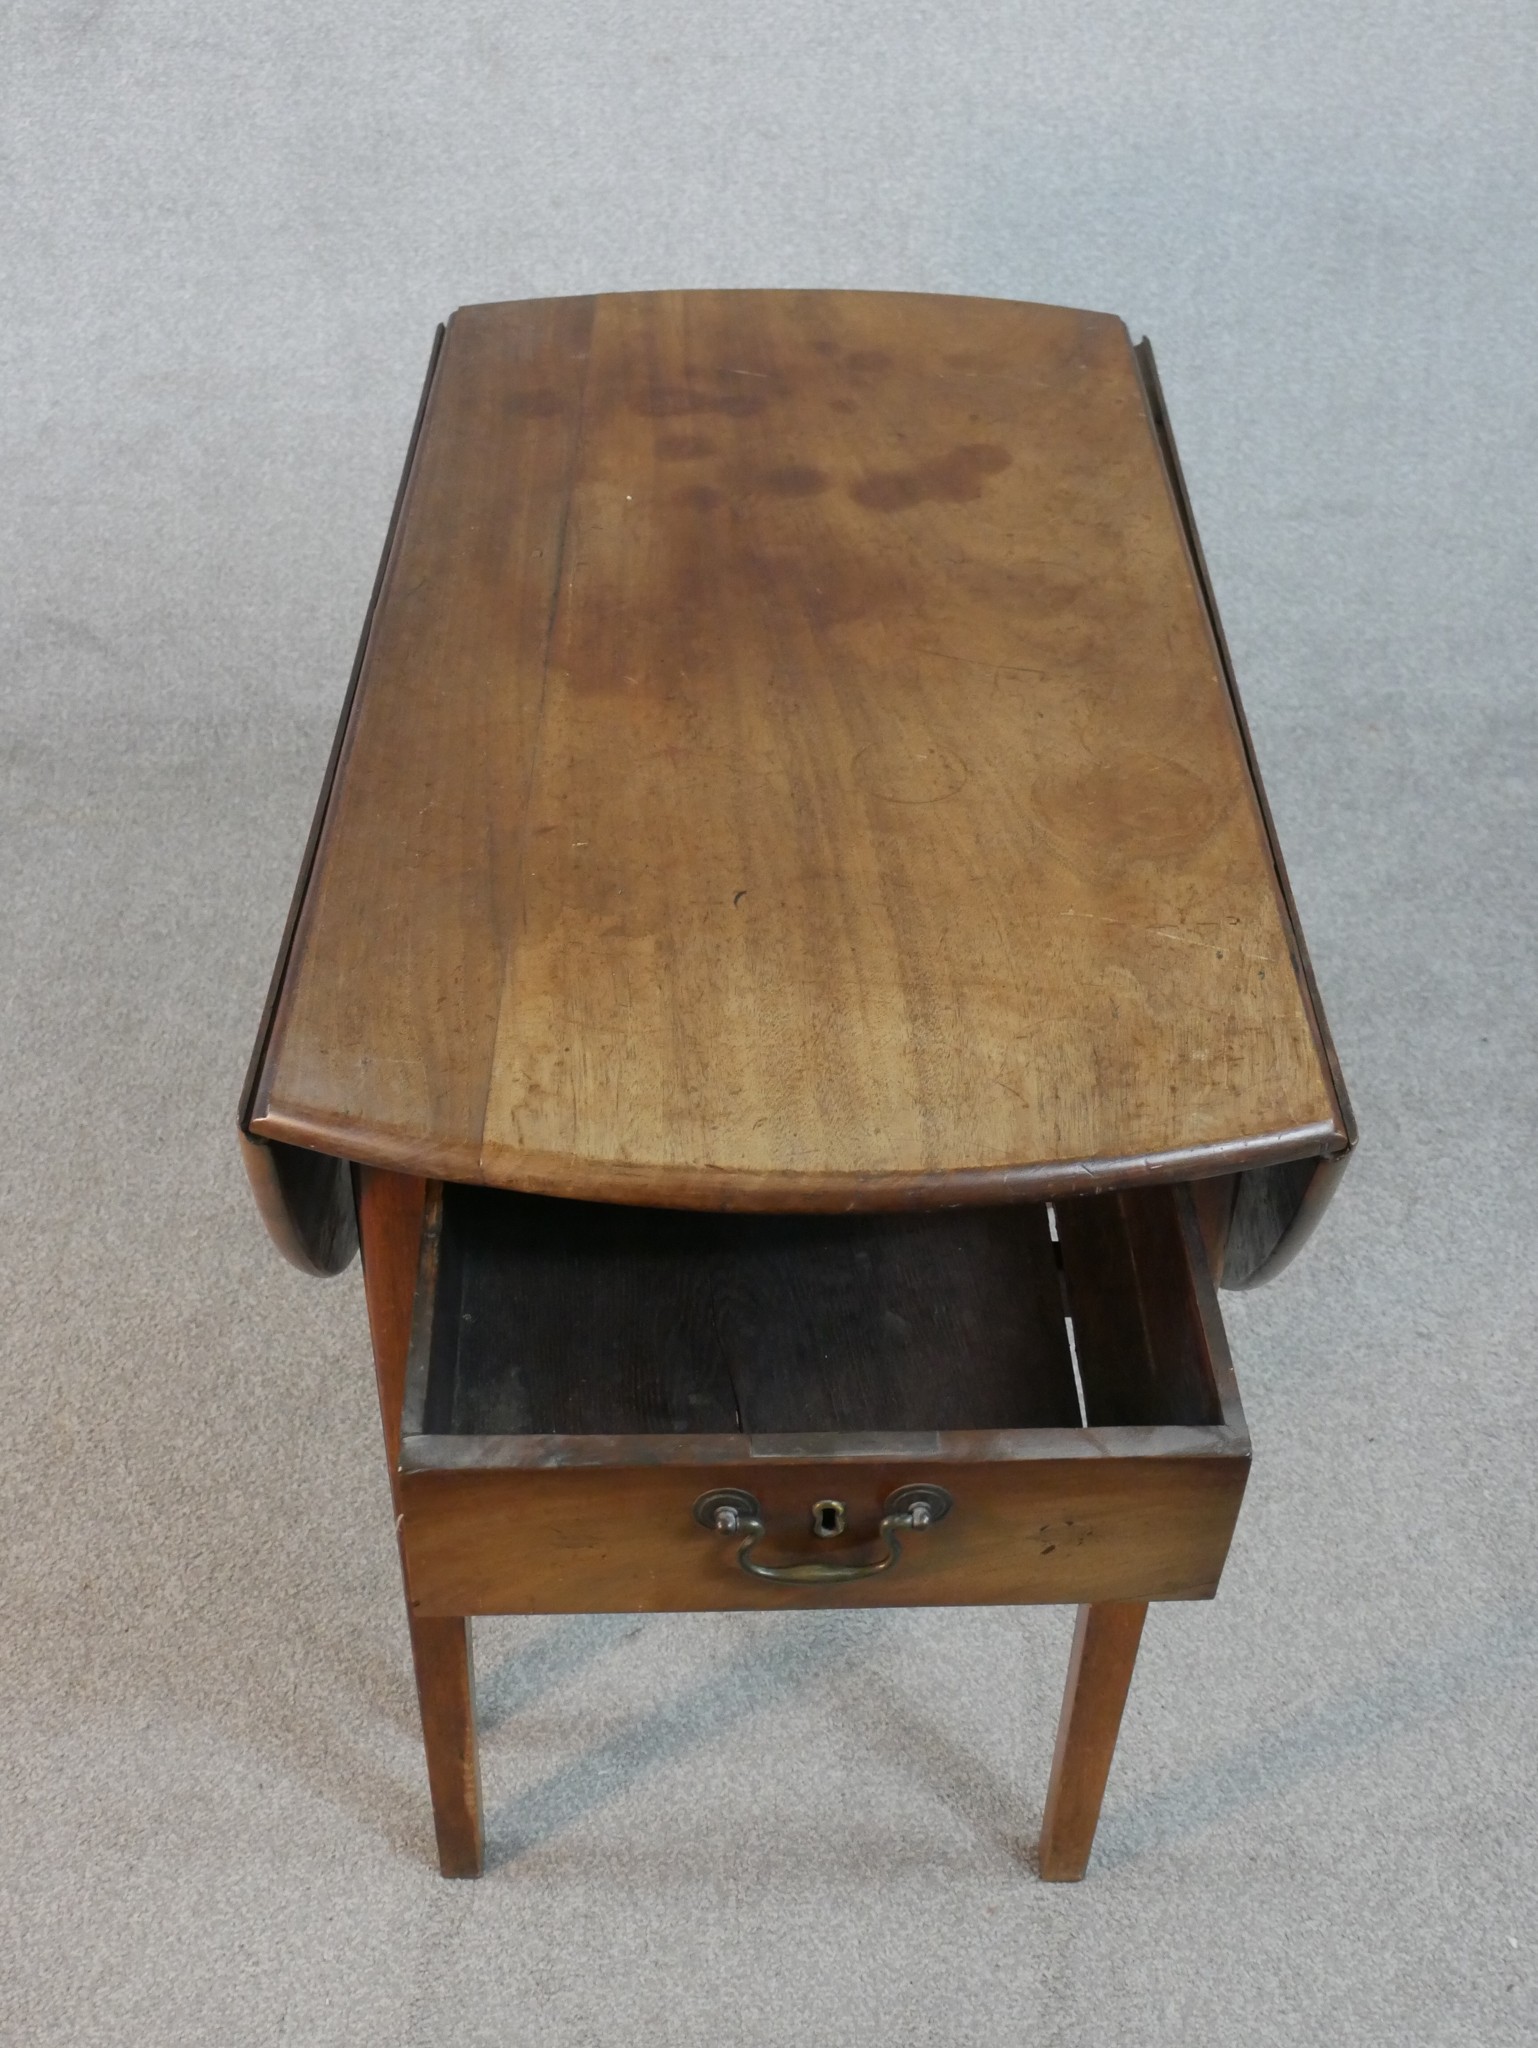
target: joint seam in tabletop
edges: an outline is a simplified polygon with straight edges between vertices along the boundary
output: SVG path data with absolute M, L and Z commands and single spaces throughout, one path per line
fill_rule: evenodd
M 491 1036 L 492 1055 L 485 1063 L 478 1122 L 477 1179 L 485 1179 L 486 1125 L 496 1064 L 495 1053 L 527 911 L 527 879 L 531 824 L 545 737 L 550 681 L 550 657 L 561 608 L 573 495 L 577 485 L 586 420 L 586 399 L 598 321 L 598 299 L 589 295 L 582 374 L 577 393 L 576 420 L 569 451 L 556 540 L 556 554 L 542 648 L 538 707 L 524 787 L 514 878 L 513 912 L 506 922 L 500 956 L 497 1014 Z
M 359 638 L 352 669 L 301 862 L 240 1099 L 238 1125 L 249 1136 L 261 1136 L 254 1129 L 268 1096 L 268 1072 L 291 964 L 298 949 L 313 877 L 316 871 L 356 725 L 374 630 L 394 568 L 416 479 L 419 455 L 437 387 L 446 329 L 441 323 L 436 331 L 386 535 Z
M 1198 594 L 1204 610 L 1270 856 L 1294 972 L 1317 1051 L 1330 1084 L 1344 1140 L 1344 1150 L 1354 1149 L 1359 1132 L 1322 1004 L 1257 757 L 1207 563 L 1196 525 L 1151 342 L 1146 337 L 1133 349 L 1140 386 Z

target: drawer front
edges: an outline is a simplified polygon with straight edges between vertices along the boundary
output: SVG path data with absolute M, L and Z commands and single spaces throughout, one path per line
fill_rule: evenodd
M 1247 1473 L 1247 1457 L 1220 1449 L 1140 1456 L 1128 1444 L 1055 1457 L 1040 1431 L 1029 1455 L 936 1457 L 780 1460 L 540 1469 L 407 1470 L 402 1476 L 400 1533 L 409 1597 L 419 1614 L 609 1612 L 1066 1602 L 1211 1597 L 1228 1549 Z M 896 1490 L 919 1483 L 945 1489 L 949 1510 L 926 1526 L 881 1532 L 882 1511 Z M 704 1526 L 694 1512 L 703 1496 L 726 1488 L 750 1496 L 760 1511 L 761 1537 Z M 808 1564 L 852 1570 L 888 1559 L 893 1535 L 900 1554 L 881 1570 L 819 1583 L 758 1576 L 741 1559 L 773 1571 Z M 839 1503 L 845 1529 L 829 1539 L 812 1533 L 816 1504 Z

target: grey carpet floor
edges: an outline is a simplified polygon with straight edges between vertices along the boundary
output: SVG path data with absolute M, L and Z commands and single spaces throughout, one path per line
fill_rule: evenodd
M 3 1420 L 0 1496 L 0 2035 L 7 2043 L 734 2044 L 1506 2044 L 1537 2034 L 1535 1290 L 1538 725 L 1534 707 L 1534 21 L 1499 2 L 1289 6 L 776 4 L 246 8 L 17 0 L 0 29 L 5 320 L 0 325 Z M 436 1879 L 357 1281 L 304 1282 L 267 1250 L 235 1157 L 233 1109 L 435 320 L 459 301 L 606 287 L 788 282 L 981 291 L 1117 310 L 1153 335 L 1306 927 L 1365 1137 L 1324 1232 L 1287 1277 L 1227 1305 L 1258 1462 L 1218 1601 L 1153 1612 L 1089 1882 L 1041 1888 L 1030 1868 L 1071 1621 L 1060 1611 L 487 1622 L 478 1637 L 492 1867 L 478 1886 Z

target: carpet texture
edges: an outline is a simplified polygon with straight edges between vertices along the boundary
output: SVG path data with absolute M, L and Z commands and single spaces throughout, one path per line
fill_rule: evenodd
M 187 0 L 16 0 L 0 29 L 6 316 L 0 328 L 4 1420 L 10 1447 L 0 1498 L 0 2039 L 19 2044 L 782 2044 L 1433 2044 L 1495 2048 L 1538 2032 L 1538 1613 L 1535 1490 L 1538 724 L 1534 708 L 1535 27 L 1528 7 L 1485 0 L 993 4 L 494 4 L 200 7 Z M 307 1283 L 267 1249 L 235 1156 L 233 1110 L 437 318 L 468 300 L 691 283 L 849 285 L 990 293 L 1115 310 L 1153 338 L 1280 830 L 1365 1142 L 1320 1237 L 1279 1283 L 1226 1304 L 1258 1462 L 1218 1601 L 1152 1612 L 1089 1881 L 1042 1888 L 1030 1869 L 1072 1620 L 1062 1611 L 488 1622 L 477 1627 L 491 1867 L 478 1886 L 437 1880 L 357 1278 Z

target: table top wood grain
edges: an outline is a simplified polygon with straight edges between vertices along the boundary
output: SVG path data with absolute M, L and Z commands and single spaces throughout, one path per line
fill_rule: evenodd
M 1133 348 L 1118 319 L 1038 305 L 908 294 L 717 291 L 615 295 L 464 308 L 445 334 L 247 1107 L 250 1134 L 395 1169 L 550 1193 L 688 1207 L 888 1207 L 1052 1193 L 1338 1152 L 1349 1134 L 1236 712 Z

